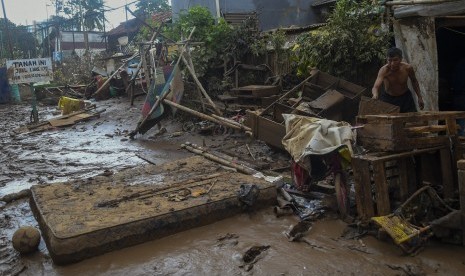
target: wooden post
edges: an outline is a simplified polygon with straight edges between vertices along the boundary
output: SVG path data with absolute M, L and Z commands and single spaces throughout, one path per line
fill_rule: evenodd
M 460 211 L 461 220 L 462 236 L 462 243 L 465 247 L 465 160 L 460 160 L 457 162 L 458 172 L 458 181 L 459 191 Z
M 454 194 L 454 178 L 452 170 L 451 154 L 449 148 L 445 148 L 438 151 L 440 151 L 440 157 L 441 169 L 442 179 L 444 190 L 444 198 L 453 198 Z
M 370 162 L 357 157 L 353 157 L 351 162 L 354 176 L 356 196 L 355 194 L 358 216 L 363 220 L 369 219 L 374 216 L 374 211 L 372 198 L 371 187 L 370 166 Z
M 400 198 L 403 202 L 404 201 L 408 198 L 409 192 L 409 186 L 408 171 L 407 162 L 406 158 L 402 158 L 398 160 L 399 178 L 399 186 Z
M 389 195 L 384 164 L 384 161 L 374 161 L 373 164 L 373 177 L 375 184 L 376 193 L 377 211 L 377 215 L 382 216 L 387 215 L 391 212 L 390 207 Z

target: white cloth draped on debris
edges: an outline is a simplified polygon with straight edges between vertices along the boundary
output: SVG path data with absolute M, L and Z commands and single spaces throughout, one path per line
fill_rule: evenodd
M 305 168 L 309 168 L 311 164 L 305 164 L 307 161 L 305 157 L 311 155 L 323 155 L 331 152 L 345 145 L 351 149 L 351 142 L 354 141 L 354 136 L 350 124 L 346 122 L 340 122 L 329 120 L 291 114 L 283 114 L 286 130 L 286 134 L 281 141 L 285 148 L 291 155 L 294 161 L 298 163 Z

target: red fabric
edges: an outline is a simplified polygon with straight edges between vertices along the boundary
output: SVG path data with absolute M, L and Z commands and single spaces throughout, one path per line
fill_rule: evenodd
M 310 176 L 308 172 L 303 168 L 293 161 L 292 160 L 291 167 L 291 171 L 292 175 L 293 183 L 296 189 L 301 191 L 306 192 L 310 191 Z

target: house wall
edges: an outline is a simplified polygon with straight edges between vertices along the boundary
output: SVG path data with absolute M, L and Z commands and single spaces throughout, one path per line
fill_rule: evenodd
M 394 20 L 393 24 L 396 44 L 398 48 L 402 49 L 404 60 L 413 66 L 420 88 L 425 105 L 425 110 L 437 111 L 439 109 L 438 102 L 438 63 L 436 39 L 435 28 L 435 21 L 434 17 L 421 17 L 419 18 L 409 18 L 398 20 Z M 409 85 L 412 92 L 414 91 L 411 85 Z
M 314 0 L 237 0 L 233 1 L 219 0 L 221 13 L 247 13 L 256 11 L 258 15 L 261 30 L 264 31 L 281 27 L 298 26 L 302 27 L 321 22 L 317 9 L 310 7 Z M 173 19 L 176 20 L 180 14 L 195 6 L 200 6 L 207 7 L 216 18 L 216 0 L 192 0 L 188 1 L 178 0 L 172 0 Z

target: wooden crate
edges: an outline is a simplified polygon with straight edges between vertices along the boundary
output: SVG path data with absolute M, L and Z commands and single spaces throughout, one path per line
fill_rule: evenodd
M 457 128 L 456 119 L 461 118 L 465 118 L 465 112 L 459 111 L 439 111 L 435 112 L 420 112 L 378 115 L 357 116 L 357 123 L 364 126 L 357 130 L 357 139 L 359 143 L 369 150 L 382 151 L 399 151 L 440 146 L 448 143 L 450 139 L 457 137 Z
M 422 174 L 422 170 L 432 170 L 425 165 L 422 167 L 423 156 L 434 154 L 434 159 L 439 160 L 440 166 L 438 170 L 440 174 L 440 182 L 443 186 L 443 197 L 448 198 L 453 197 L 455 189 L 454 169 L 455 165 L 454 159 L 451 154 L 449 144 L 437 147 L 394 153 L 380 152 L 354 156 L 352 159 L 352 166 L 354 177 L 357 209 L 358 215 L 362 220 L 369 219 L 374 216 L 381 216 L 390 214 L 392 211 L 389 185 L 388 166 L 394 163 L 397 168 L 398 179 L 397 183 L 399 187 L 393 187 L 399 190 L 400 200 L 404 201 L 423 184 Z
M 286 133 L 285 127 L 283 123 L 279 123 L 268 118 L 259 115 L 254 112 L 247 111 L 247 118 L 246 125 L 250 127 L 252 131 L 254 138 L 263 141 L 272 147 L 280 149 L 285 149 L 281 142 Z

